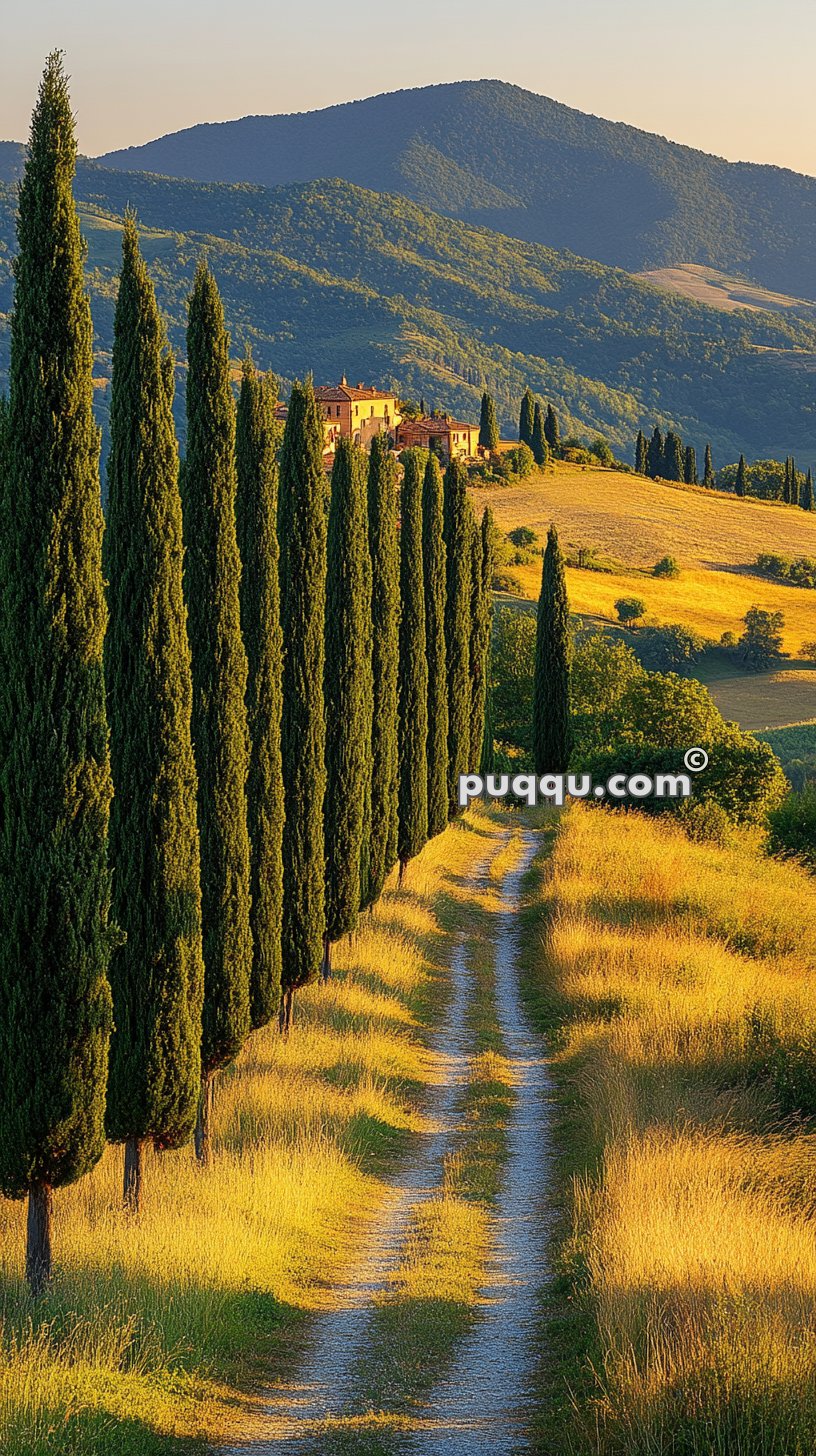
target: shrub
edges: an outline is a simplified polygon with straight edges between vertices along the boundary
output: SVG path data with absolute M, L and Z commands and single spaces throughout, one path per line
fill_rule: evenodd
M 708 645 L 704 637 L 681 624 L 667 624 L 663 626 L 644 628 L 639 643 L 640 654 L 647 665 L 661 672 L 681 671 L 698 662 Z
M 739 640 L 736 634 L 732 630 L 727 630 L 721 636 L 719 645 L 722 649 L 730 651 L 738 648 Z
M 812 868 L 816 869 L 816 786 L 808 785 L 800 792 L 793 792 L 776 808 L 769 815 L 770 830 L 769 847 L 771 853 L 784 857 L 795 857 L 803 860 Z
M 810 660 L 816 660 L 816 639 L 814 640 L 808 640 L 802 643 L 801 651 L 803 658 Z
M 625 625 L 633 625 L 643 618 L 646 611 L 646 603 L 640 599 L 635 597 L 626 597 L 615 600 L 615 608 L 619 621 Z
M 665 555 L 654 566 L 652 572 L 653 576 L 660 578 L 675 578 L 679 576 L 680 570 L 677 559 L 670 555 Z
M 601 465 L 608 467 L 613 466 L 615 462 L 614 454 L 608 442 L 602 437 L 598 435 L 592 442 L 589 448 L 589 453 L 598 460 Z
M 522 549 L 534 547 L 538 541 L 537 533 L 531 528 L 527 526 L 518 526 L 508 533 L 508 539 L 515 546 Z
M 535 467 L 535 460 L 532 450 L 524 441 L 515 446 L 506 452 L 503 457 L 513 474 L 520 478 L 524 478 L 530 475 Z
M 734 837 L 732 824 L 728 814 L 723 806 L 714 800 L 697 800 L 693 798 L 684 801 L 677 810 L 677 818 L 688 837 L 695 842 L 714 844 L 720 847 L 726 847 L 732 842 Z

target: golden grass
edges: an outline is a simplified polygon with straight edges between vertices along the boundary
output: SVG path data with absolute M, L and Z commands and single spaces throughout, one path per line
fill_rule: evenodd
M 813 311 L 813 303 L 793 296 L 772 291 L 733 277 L 713 268 L 695 264 L 681 264 L 674 267 L 641 271 L 634 276 L 663 290 L 679 294 L 729 313 L 740 308 L 784 312 L 793 308 Z
M 816 1013 L 812 993 L 816 956 L 816 881 L 794 868 L 765 860 L 746 842 L 729 849 L 690 844 L 671 826 L 630 815 L 571 810 L 556 844 L 544 892 L 548 909 L 546 947 L 532 955 L 531 976 L 560 1029 L 556 1069 L 567 1109 L 566 1135 L 575 1172 L 572 1271 L 584 1284 L 595 1328 L 584 1357 L 579 1448 L 599 1452 L 806 1452 L 816 1444 L 816 1146 L 809 1124 L 782 1122 L 781 1113 L 816 1112 Z
M 386 1171 L 413 1130 L 425 1126 L 437 1072 L 428 1033 L 447 996 L 445 967 L 453 929 L 468 907 L 467 877 L 471 864 L 495 846 L 496 829 L 485 816 L 474 813 L 431 843 L 412 865 L 403 891 L 393 885 L 350 943 L 338 948 L 335 977 L 327 988 L 312 987 L 297 999 L 296 1028 L 288 1042 L 269 1029 L 254 1036 L 233 1070 L 218 1079 L 215 1110 L 215 1161 L 210 1171 L 197 1169 L 190 1149 L 149 1158 L 143 1214 L 130 1221 L 120 1209 L 121 1149 L 110 1148 L 95 1173 L 55 1197 L 55 1289 L 35 1311 L 22 1289 L 23 1206 L 0 1200 L 0 1316 L 0 1445 L 15 1456 L 54 1451 L 132 1456 L 199 1448 L 198 1441 L 252 1428 L 253 1382 L 282 1372 L 303 1339 L 308 1312 L 331 1304 L 331 1283 L 358 1246 L 386 1191 Z

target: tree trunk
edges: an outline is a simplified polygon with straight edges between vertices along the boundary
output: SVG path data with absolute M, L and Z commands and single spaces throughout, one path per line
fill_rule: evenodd
M 329 939 L 328 934 L 324 934 L 323 943 L 323 959 L 321 967 L 321 979 L 324 984 L 329 980 L 331 973 L 331 943 Z
M 293 1021 L 293 1005 L 294 991 L 288 988 L 283 994 L 279 1016 L 279 1026 L 281 1034 L 288 1035 Z
M 408 861 L 405 859 L 399 859 L 398 888 L 402 888 Z
M 132 1214 L 139 1214 L 141 1210 L 143 1159 L 143 1140 L 135 1136 L 126 1138 L 124 1152 L 124 1171 L 123 1198 L 125 1209 Z
M 51 1280 L 52 1270 L 51 1236 L 52 1188 L 44 1184 L 35 1184 L 29 1189 L 27 1221 L 26 1276 L 31 1294 L 36 1297 L 42 1294 Z
M 203 1077 L 194 1139 L 195 1153 L 197 1159 L 202 1166 L 209 1166 L 212 1160 L 211 1141 L 211 1116 L 213 1104 L 214 1088 L 214 1075 L 211 1071 Z

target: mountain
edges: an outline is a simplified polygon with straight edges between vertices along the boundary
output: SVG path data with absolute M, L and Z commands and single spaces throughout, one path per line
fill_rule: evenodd
M 144 245 L 175 350 L 183 358 L 186 301 L 198 256 L 206 252 L 222 290 L 236 358 L 249 343 L 260 366 L 275 368 L 284 384 L 311 369 L 320 382 L 348 377 L 381 383 L 477 419 L 480 394 L 485 385 L 494 393 L 505 431 L 514 430 L 519 398 L 526 384 L 556 404 L 565 432 L 601 433 L 628 456 L 638 427 L 672 423 L 699 447 L 711 438 L 719 464 L 738 456 L 795 453 L 803 464 L 816 455 L 816 413 L 813 400 L 816 330 L 812 308 L 723 312 L 640 282 L 628 273 L 436 214 L 398 196 L 375 193 L 338 180 L 270 188 L 185 181 L 80 163 L 75 187 L 88 246 L 88 277 L 96 335 L 100 409 L 104 413 L 120 247 L 119 221 L 128 203 L 138 210 Z M 0 185 L 0 316 L 10 309 L 16 184 Z M 0 369 L 7 355 L 8 331 L 0 317 Z
M 776 167 L 729 162 L 624 124 L 609 122 L 500 81 L 484 80 L 401 91 L 304 114 L 250 117 L 227 123 L 203 124 L 98 159 L 109 167 L 144 170 L 205 181 L 248 182 L 271 187 L 335 176 L 370 190 L 399 193 L 428 208 L 523 239 L 578 253 L 631 271 L 698 264 L 741 275 L 772 290 L 816 299 L 816 179 Z

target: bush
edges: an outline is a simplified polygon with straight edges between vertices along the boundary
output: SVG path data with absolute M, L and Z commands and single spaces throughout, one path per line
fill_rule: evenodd
M 595 464 L 595 457 L 584 447 L 579 445 L 577 446 L 566 446 L 562 448 L 561 458 L 570 463 L 584 465 Z
M 735 650 L 739 644 L 739 640 L 737 636 L 733 631 L 727 630 L 721 636 L 719 645 L 723 649 L 729 651 Z
M 633 625 L 643 617 L 646 611 L 646 604 L 641 599 L 634 597 L 616 599 L 615 608 L 620 622 L 625 625 Z
M 816 640 L 808 640 L 802 643 L 801 651 L 804 658 L 810 660 L 816 660 Z
M 508 538 L 511 543 L 518 548 L 527 549 L 535 546 L 539 539 L 537 533 L 531 528 L 527 526 L 518 526 L 508 533 Z
M 732 824 L 728 814 L 722 805 L 713 800 L 696 800 L 692 798 L 684 801 L 677 810 L 677 818 L 688 837 L 695 842 L 713 844 L 722 848 L 726 847 L 732 842 L 734 837 Z
M 493 590 L 499 592 L 504 592 L 519 596 L 521 593 L 518 583 L 507 570 L 501 568 L 494 571 L 493 578 Z
M 673 734 L 670 721 L 664 722 L 662 737 L 674 739 L 671 746 L 649 743 L 623 742 L 596 753 L 580 756 L 580 771 L 591 774 L 596 783 L 604 781 L 616 772 L 628 775 L 644 773 L 654 777 L 659 774 L 689 774 L 683 762 L 686 747 L 705 746 L 709 754 L 709 763 L 705 770 L 692 777 L 694 804 L 717 804 L 731 823 L 763 825 L 767 815 L 781 803 L 787 791 L 785 776 L 771 749 L 750 734 L 726 724 L 720 719 L 724 732 L 717 742 L 705 744 L 680 732 Z M 684 806 L 690 801 L 667 797 L 620 801 L 620 807 L 652 814 L 690 812 Z
M 681 624 L 667 624 L 663 626 L 644 628 L 639 641 L 639 653 L 647 665 L 661 672 L 681 671 L 697 663 L 709 644 L 704 637 Z
M 615 465 L 615 458 L 612 449 L 607 441 L 602 437 L 598 436 L 592 442 L 589 448 L 589 452 L 602 466 L 609 467 Z
M 659 560 L 652 569 L 652 575 L 658 578 L 675 578 L 679 576 L 680 570 L 677 559 L 670 555 L 666 555 Z
M 816 870 L 816 786 L 808 785 L 800 792 L 793 792 L 776 808 L 769 815 L 770 830 L 769 847 L 771 853 L 784 857 L 794 857 L 802 860 Z
M 532 450 L 524 441 L 515 446 L 506 452 L 502 457 L 507 463 L 513 474 L 520 478 L 524 478 L 530 475 L 535 467 L 535 460 Z
M 805 556 L 792 558 L 776 553 L 759 553 L 756 559 L 756 567 L 767 575 L 794 585 L 816 590 L 816 558 Z
M 529 753 L 531 746 L 533 687 L 536 634 L 536 613 L 500 605 L 494 615 L 491 664 L 494 731 L 497 740 Z

